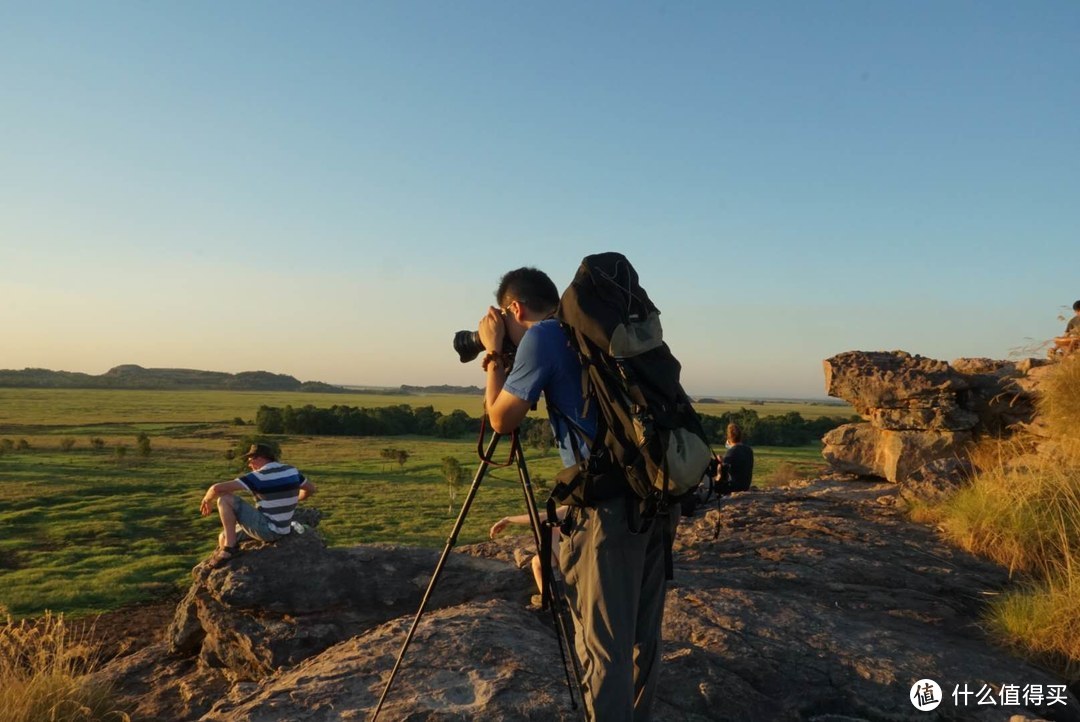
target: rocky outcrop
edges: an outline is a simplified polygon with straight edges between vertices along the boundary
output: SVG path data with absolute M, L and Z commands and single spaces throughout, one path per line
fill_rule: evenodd
M 823 455 L 837 471 L 895 481 L 922 495 L 932 495 L 958 482 L 968 470 L 965 451 L 983 434 L 1001 435 L 1033 421 L 1035 388 L 1040 367 L 1045 363 L 1034 359 L 1018 362 L 965 358 L 948 363 L 899 351 L 879 352 L 850 351 L 823 361 L 827 394 L 849 401 L 866 422 L 841 426 L 825 435 Z
M 929 529 L 909 522 L 898 509 L 896 485 L 834 478 L 729 497 L 705 516 L 682 520 L 675 544 L 675 579 L 666 602 L 664 658 L 654 715 L 659 722 L 841 720 L 1077 720 L 1078 701 L 1064 692 L 1065 706 L 955 705 L 951 696 L 954 687 L 997 690 L 1004 684 L 1063 690 L 1063 683 L 988 642 L 976 622 L 986 600 L 1009 585 L 1005 570 L 944 545 Z M 424 586 L 434 565 L 412 567 L 410 550 L 379 548 L 379 556 L 355 560 L 354 572 L 388 591 L 343 602 L 320 622 L 300 610 L 262 613 L 250 606 L 235 609 L 239 616 L 261 619 L 262 649 L 272 648 L 278 634 L 295 639 L 297 626 L 327 624 L 331 615 L 373 616 L 362 632 L 340 623 L 341 637 L 331 646 L 310 653 L 293 644 L 291 661 L 257 676 L 248 662 L 234 668 L 208 666 L 212 659 L 170 654 L 164 644 L 116 661 L 107 669 L 125 701 L 137 710 L 133 718 L 233 722 L 367 720 L 375 706 L 416 608 L 394 603 L 388 617 L 380 608 L 387 595 L 397 598 L 395 577 L 410 578 L 414 590 Z M 437 588 L 442 601 L 425 614 L 380 716 L 384 720 L 580 720 L 571 708 L 549 615 L 528 605 L 532 579 L 512 562 L 515 547 L 528 545 L 528 536 L 460 548 Z M 278 554 L 314 555 L 311 571 L 329 569 L 318 557 L 331 551 L 300 545 L 254 550 L 232 568 L 198 575 L 193 585 L 231 601 L 232 586 L 247 586 L 271 569 L 280 570 Z M 309 573 L 292 565 L 287 579 L 299 585 L 328 588 L 304 593 L 345 601 L 355 586 L 346 574 Z M 918 713 L 909 700 L 911 685 L 924 677 L 938 681 L 946 697 L 937 713 Z M 226 643 L 244 647 L 244 638 L 235 634 Z M 217 659 L 251 656 L 216 651 Z
M 326 548 L 317 533 L 291 534 L 272 546 L 252 542 L 238 558 L 215 570 L 201 564 L 193 570 L 194 582 L 179 606 L 167 633 L 169 652 L 181 656 L 197 656 L 205 666 L 226 668 L 236 680 L 257 680 L 318 653 L 335 643 L 417 609 L 439 555 L 435 550 L 387 545 L 365 545 L 349 548 Z M 508 593 L 521 585 L 516 569 L 503 563 L 456 554 L 448 560 L 429 605 L 435 609 Z

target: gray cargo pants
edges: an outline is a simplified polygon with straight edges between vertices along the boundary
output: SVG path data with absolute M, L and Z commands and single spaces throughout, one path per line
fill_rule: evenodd
M 575 646 L 584 674 L 585 704 L 588 718 L 594 722 L 647 722 L 651 717 L 651 708 L 660 664 L 660 635 L 666 585 L 664 564 L 663 517 L 656 517 L 645 532 L 633 533 L 627 520 L 627 499 L 621 497 L 601 502 L 598 507 L 573 508 L 572 525 L 561 544 L 560 559 L 566 587 L 566 596 L 575 627 Z M 673 535 L 679 512 L 672 509 L 672 516 L 667 522 Z

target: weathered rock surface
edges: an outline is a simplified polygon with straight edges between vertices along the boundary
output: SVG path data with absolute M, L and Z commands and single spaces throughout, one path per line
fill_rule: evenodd
M 288 536 L 271 546 L 254 543 L 237 559 L 216 570 L 200 564 L 193 570 L 194 582 L 179 607 L 167 634 L 171 652 L 183 656 L 197 655 L 206 666 L 227 668 L 237 679 L 257 680 L 284 666 L 290 666 L 334 644 L 417 608 L 440 554 L 436 550 L 376 545 L 327 549 L 316 533 Z M 520 585 L 519 573 L 507 564 L 456 554 L 449 559 L 429 604 L 437 608 L 506 593 Z
M 950 364 L 900 351 L 886 352 L 848 351 L 823 361 L 827 393 L 850 402 L 867 423 L 846 425 L 826 434 L 824 456 L 838 471 L 881 478 L 904 485 L 906 492 L 918 495 L 942 493 L 962 481 L 966 468 L 966 453 L 972 443 L 984 434 L 998 435 L 1031 423 L 1034 417 L 1035 381 L 1045 362 L 1034 359 L 1017 362 L 975 358 L 960 358 Z
M 969 720 L 1080 719 L 1077 699 L 1066 695 L 1066 704 L 1035 708 L 953 704 L 952 688 L 1036 684 L 1056 688 L 1063 683 L 986 641 L 977 619 L 987 600 L 1009 585 L 1004 570 L 942 544 L 931 530 L 907 521 L 896 505 L 896 485 L 830 479 L 730 497 L 704 517 L 682 520 L 676 544 L 676 579 L 666 601 L 664 660 L 654 718 L 662 721 L 733 720 Z M 462 575 L 442 578 L 437 588 L 445 605 L 426 613 L 379 719 L 392 720 L 573 720 L 549 614 L 526 607 L 531 588 L 529 574 L 508 561 L 526 536 L 462 548 L 480 560 L 455 552 L 452 564 Z M 135 719 L 203 720 L 217 722 L 368 720 L 415 611 L 415 605 L 359 633 L 343 628 L 339 642 L 248 683 L 195 657 L 168 655 L 163 645 L 115 662 L 107 671 L 139 707 Z M 926 677 L 939 682 L 946 698 L 936 712 L 918 713 L 907 697 L 913 683 Z M 389 556 L 361 562 L 370 584 L 393 584 L 378 565 L 407 566 L 392 559 L 406 550 L 380 549 Z M 304 575 L 312 586 L 351 585 L 343 576 Z M 271 566 L 278 548 L 247 556 L 249 566 Z M 381 603 L 379 595 L 342 606 L 336 613 L 357 618 L 366 613 L 346 606 Z M 502 576 L 492 568 L 500 565 L 513 584 L 481 589 Z M 267 634 L 296 631 L 264 624 Z M 418 573 L 425 585 L 435 561 Z M 338 590 L 327 594 L 338 600 L 349 596 Z M 238 577 L 255 574 L 254 570 L 232 572 Z M 214 583 L 214 571 L 198 584 Z M 718 518 L 722 533 L 713 541 Z
M 826 390 L 829 395 L 844 399 L 853 405 L 859 414 L 866 415 L 873 409 L 890 409 L 895 410 L 937 408 L 955 401 L 956 393 L 970 388 L 967 379 L 955 371 L 945 362 L 912 355 L 902 351 L 886 352 L 850 351 L 833 356 L 823 362 Z

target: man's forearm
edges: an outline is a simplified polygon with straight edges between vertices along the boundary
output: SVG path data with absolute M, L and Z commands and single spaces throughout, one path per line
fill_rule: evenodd
M 489 410 L 493 408 L 495 402 L 503 388 L 506 380 L 506 372 L 500 361 L 497 359 L 489 362 L 486 372 L 485 401 L 485 408 Z

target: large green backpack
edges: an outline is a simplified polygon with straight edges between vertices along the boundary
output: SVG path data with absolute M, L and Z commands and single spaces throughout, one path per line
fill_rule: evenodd
M 570 286 L 563 293 L 557 315 L 582 363 L 585 404 L 598 407 L 597 432 L 591 440 L 589 462 L 592 469 L 606 469 L 624 480 L 634 495 L 656 510 L 697 487 L 713 458 L 701 421 L 680 383 L 681 366 L 664 341 L 658 310 L 639 283 L 637 272 L 622 254 L 612 252 L 586 256 Z M 588 502 L 589 490 L 561 489 L 564 499 Z M 577 483 L 589 484 L 588 474 L 580 474 Z

